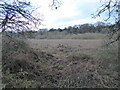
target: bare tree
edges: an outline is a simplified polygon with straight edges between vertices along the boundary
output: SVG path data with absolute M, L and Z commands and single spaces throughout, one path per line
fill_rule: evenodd
M 23 30 L 27 30 L 34 26 L 36 27 L 37 25 L 41 24 L 41 19 L 37 17 L 33 16 L 33 13 L 34 9 L 32 7 L 30 2 L 15 0 L 11 0 L 7 2 L 6 2 L 3 0 L 1 1 L 0 2 L 0 27 L 2 32 L 11 30 L 12 31 Z
M 118 0 L 105 0 L 102 2 L 104 2 L 102 6 L 101 5 L 100 9 L 97 10 L 97 15 L 96 13 L 93 17 L 95 18 L 101 15 L 102 14 L 107 12 L 108 14 L 108 18 L 105 19 L 105 21 L 109 20 L 111 18 L 115 18 L 115 24 L 110 26 L 110 27 L 112 30 L 112 31 L 109 36 L 109 39 L 113 39 L 114 35 L 118 35 L 116 36 L 118 37 L 114 38 L 115 39 L 110 42 L 109 41 L 109 45 L 111 43 L 113 43 L 120 40 L 120 1 Z
M 8 0 L 10 1 L 1 0 L 0 3 L 0 28 L 2 29 L 0 29 L 2 32 L 10 30 L 13 31 L 18 31 L 31 29 L 31 27 L 36 27 L 38 24 L 38 27 L 41 23 L 41 19 L 33 15 L 33 13 L 35 10 L 36 9 L 32 8 L 31 3 L 24 0 L 20 1 L 22 0 L 18 1 L 20 0 Z M 52 0 L 52 2 L 50 6 L 53 10 L 53 8 L 57 9 L 62 3 L 62 1 L 58 0 Z
M 118 10 L 119 0 L 101 0 L 101 2 L 103 2 L 102 6 L 97 10 L 97 14 L 93 16 L 95 17 L 99 16 L 103 13 L 107 12 L 108 14 L 108 18 L 106 18 L 106 21 L 111 18 L 113 14 L 116 15 L 118 15 L 114 13 L 118 13 L 119 9 Z M 116 18 L 116 17 L 115 16 L 115 18 Z

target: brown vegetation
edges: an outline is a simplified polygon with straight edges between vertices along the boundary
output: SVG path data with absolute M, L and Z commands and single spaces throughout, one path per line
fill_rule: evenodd
M 9 45 L 4 42 L 3 53 L 3 67 L 3 76 L 4 74 L 3 81 L 4 87 L 13 88 L 13 87 L 18 88 L 27 88 L 34 87 L 38 88 L 47 87 L 57 87 L 64 88 L 62 87 L 71 88 L 71 87 L 78 88 L 85 88 L 83 87 L 92 88 L 116 88 L 118 87 L 118 83 L 117 58 L 117 43 L 112 46 L 107 47 L 103 46 L 102 41 L 102 39 L 92 40 L 93 39 L 88 40 L 64 39 L 59 40 L 55 39 L 48 39 L 50 40 L 45 39 L 43 40 L 35 39 L 23 40 L 28 43 L 27 44 L 17 39 L 13 39 L 14 42 L 9 43 Z M 6 40 L 8 38 L 4 38 L 7 43 L 10 40 Z M 6 57 L 11 53 L 10 57 Z M 17 45 L 20 48 L 16 48 Z M 10 48 L 13 47 L 15 48 Z

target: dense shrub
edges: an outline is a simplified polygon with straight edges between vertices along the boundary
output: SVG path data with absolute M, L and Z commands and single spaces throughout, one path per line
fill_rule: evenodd
M 15 59 L 15 56 L 21 53 L 22 53 L 26 54 L 24 53 L 28 52 L 28 48 L 26 43 L 22 40 L 8 36 L 7 34 L 3 34 L 2 39 L 2 58 L 3 72 L 4 72 L 9 69 L 13 72 L 17 70 L 14 69 L 18 69 L 19 66 L 18 63 L 20 64 L 21 63 L 22 64 L 26 61 L 21 62 L 18 60 L 16 62 L 16 59 L 18 59 L 20 58 L 18 57 Z

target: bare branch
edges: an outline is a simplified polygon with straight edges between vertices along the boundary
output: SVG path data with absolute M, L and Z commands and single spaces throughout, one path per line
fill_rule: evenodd
M 110 29 L 113 29 L 110 31 L 112 31 L 109 35 L 109 39 L 113 39 L 114 38 L 114 40 L 108 43 L 110 44 L 115 42 L 119 40 L 120 38 L 119 32 L 120 30 L 120 14 L 119 16 L 120 12 L 120 4 L 119 6 L 120 2 L 119 0 L 108 0 L 110 1 L 106 0 L 105 1 L 107 2 L 103 2 L 105 3 L 100 7 L 101 8 L 97 10 L 97 14 L 93 15 L 93 18 L 95 18 L 106 12 L 108 13 L 108 17 L 104 20 L 106 21 L 110 19 L 112 16 L 112 19 L 114 15 L 116 15 L 115 18 L 116 20 L 115 23 Z M 117 36 L 115 39 L 114 36 L 114 35 L 118 35 Z M 116 19 L 117 16 L 119 18 Z
M 106 21 L 110 19 L 112 14 L 116 12 L 117 10 L 119 0 L 111 0 L 107 1 L 105 0 L 105 2 L 101 5 L 100 9 L 97 10 L 97 14 L 93 15 L 93 18 L 95 18 L 99 16 L 103 13 L 107 12 L 108 14 L 108 18 L 104 20 Z
M 49 6 L 53 9 L 54 7 L 56 9 L 60 7 L 63 3 L 62 1 L 58 0 L 52 0 L 52 4 Z
M 32 14 L 34 10 L 32 9 L 28 9 L 31 8 L 30 2 L 24 2 L 16 0 L 15 0 L 11 3 L 9 3 L 5 2 L 1 4 L 0 3 L 0 8 L 1 12 L 0 13 L 1 13 L 0 18 L 0 26 L 2 30 L 2 32 L 3 32 L 10 29 L 14 31 L 20 29 L 20 27 L 24 27 L 21 29 L 26 30 L 24 29 L 28 29 L 32 26 L 31 25 L 36 27 L 38 27 L 36 26 L 41 24 L 41 19 L 37 17 L 34 17 Z

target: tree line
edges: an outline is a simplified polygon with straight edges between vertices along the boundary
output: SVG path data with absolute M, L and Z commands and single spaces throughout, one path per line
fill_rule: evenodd
M 10 34 L 9 35 L 14 37 L 29 38 L 36 38 L 36 36 L 44 36 L 51 33 L 52 36 L 53 34 L 57 33 L 66 35 L 71 34 L 77 34 L 92 33 L 109 33 L 113 32 L 114 28 L 114 26 L 117 24 L 111 24 L 98 21 L 99 22 L 97 22 L 94 24 L 90 24 L 88 23 L 79 25 L 69 26 L 62 29 L 61 28 L 55 29 L 56 28 L 46 29 L 48 28 L 44 29 L 38 29 L 37 31 L 33 30 L 28 29 L 30 30 L 16 31 L 18 32 L 12 31 L 5 31 Z
M 98 22 L 94 24 L 85 23 L 87 24 L 78 25 L 70 26 L 63 28 L 65 29 L 59 29 L 61 28 L 55 29 L 53 28 L 49 30 L 49 32 L 56 31 L 62 32 L 63 31 L 68 31 L 66 32 L 72 34 L 76 34 L 89 33 L 106 33 L 112 30 L 109 28 L 113 25 L 111 24 L 110 24 L 102 22 Z

